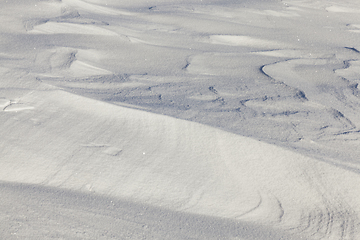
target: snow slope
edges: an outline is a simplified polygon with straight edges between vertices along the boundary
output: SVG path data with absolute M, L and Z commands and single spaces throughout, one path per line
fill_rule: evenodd
M 0 173 L 2 200 L 4 224 L 0 224 L 2 236 L 11 239 L 18 236 L 33 239 L 54 237 L 77 238 L 190 239 L 359 239 L 359 131 L 358 64 L 360 47 L 357 42 L 360 6 L 355 0 L 339 3 L 324 1 L 243 1 L 236 3 L 229 1 L 171 1 L 98 1 L 92 0 L 26 1 L 0 2 L 0 74 L 1 169 Z M 46 232 L 39 229 L 50 218 L 53 222 L 46 223 Z M 72 224 L 66 224 L 66 216 L 72 216 Z M 31 211 L 40 216 L 36 221 Z M 43 198 L 48 203 L 42 209 Z M 71 231 L 74 224 L 79 231 Z
M 9 140 L 2 143 L 2 166 L 0 173 L 3 181 L 33 184 L 56 187 L 85 192 L 94 192 L 98 194 L 145 203 L 178 211 L 250 221 L 272 225 L 285 229 L 296 227 L 305 233 L 323 235 L 330 233 L 335 237 L 356 235 L 354 228 L 357 223 L 359 180 L 358 175 L 272 145 L 248 138 L 228 133 L 199 124 L 112 105 L 78 96 L 58 90 L 36 90 L 25 95 L 4 108 L 2 116 L 2 132 Z

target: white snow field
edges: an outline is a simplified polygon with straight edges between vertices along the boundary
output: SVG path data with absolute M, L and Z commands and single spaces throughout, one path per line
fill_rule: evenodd
M 360 61 L 360 2 L 356 0 L 333 1 L 288 0 L 218 0 L 1 0 L 0 8 L 0 239 L 319 239 L 360 239 Z

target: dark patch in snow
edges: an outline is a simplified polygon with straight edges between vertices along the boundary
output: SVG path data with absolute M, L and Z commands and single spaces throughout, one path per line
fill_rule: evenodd
M 216 89 L 212 86 L 210 86 L 209 89 L 210 91 L 216 94 L 218 93 Z
M 351 50 L 357 53 L 360 53 L 360 51 L 353 47 L 345 47 L 345 49 Z

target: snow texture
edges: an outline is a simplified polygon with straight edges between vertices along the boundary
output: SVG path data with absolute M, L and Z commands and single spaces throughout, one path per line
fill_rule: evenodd
M 354 0 L 336 1 L 319 0 L 271 1 L 140 0 L 128 1 L 105 0 L 5 0 L 0 2 L 0 195 L 0 239 L 319 239 L 360 239 L 360 99 L 359 95 L 360 71 L 360 3 Z

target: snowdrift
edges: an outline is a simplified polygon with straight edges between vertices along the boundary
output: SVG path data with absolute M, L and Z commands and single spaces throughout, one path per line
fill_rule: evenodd
M 6 102 L 1 118 L 3 135 L 9 137 L 1 144 L 2 167 L 0 171 L 0 178 L 4 181 L 33 184 L 99 194 L 148 204 L 178 211 L 256 222 L 274 226 L 297 233 L 301 232 L 321 235 L 330 232 L 335 236 L 356 234 L 355 227 L 357 223 L 360 179 L 358 175 L 339 168 L 292 152 L 282 148 L 199 124 L 141 111 L 125 108 L 78 96 L 59 90 L 30 91 L 14 103 Z

